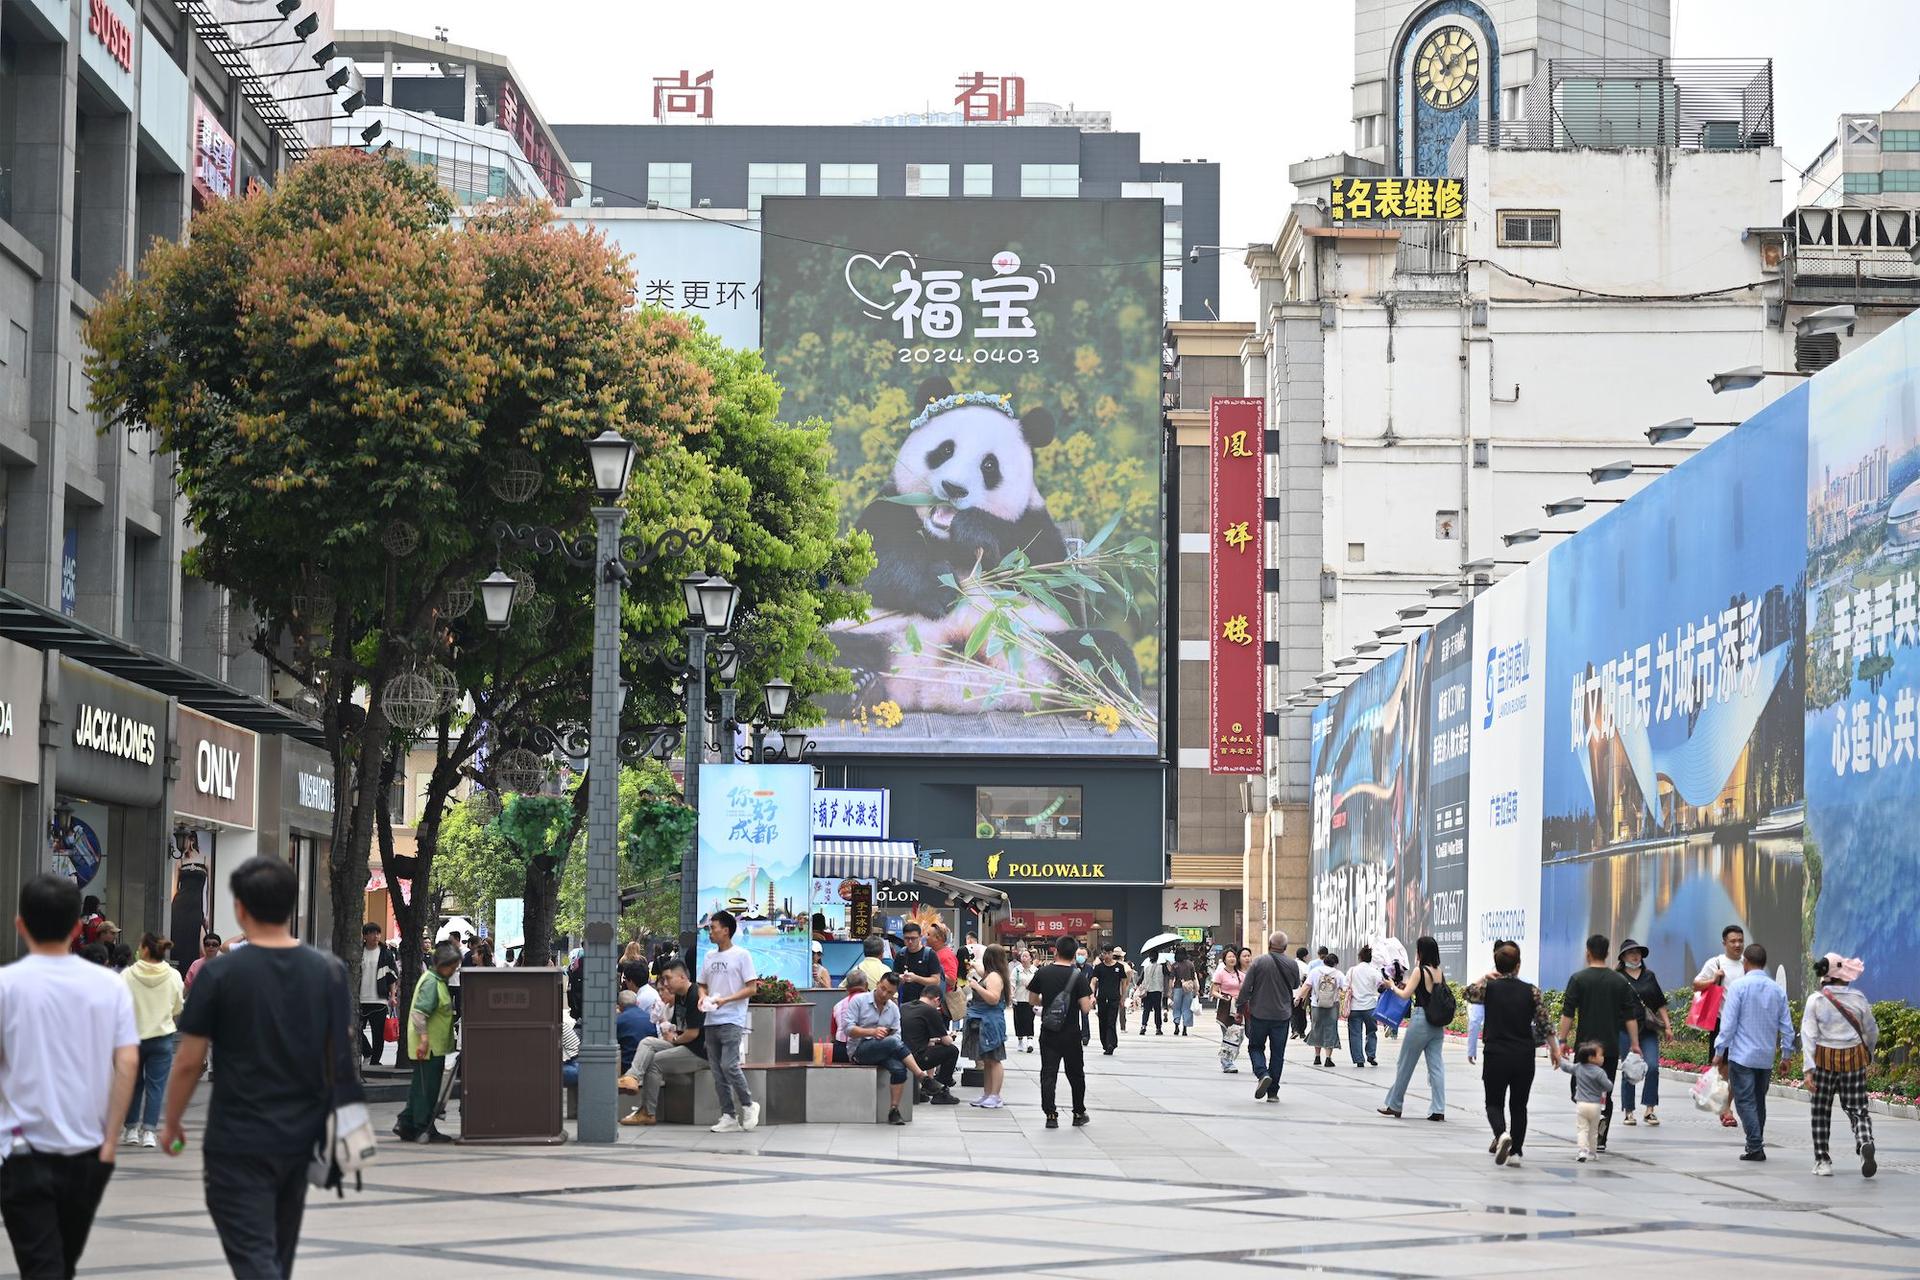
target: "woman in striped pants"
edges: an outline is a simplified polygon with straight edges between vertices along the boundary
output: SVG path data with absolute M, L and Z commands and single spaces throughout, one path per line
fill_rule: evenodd
M 1830 1148 L 1833 1103 L 1837 1097 L 1852 1126 L 1863 1177 L 1872 1178 L 1877 1170 L 1866 1079 L 1879 1033 L 1869 1000 L 1850 985 L 1863 971 L 1863 962 L 1830 953 L 1813 963 L 1820 988 L 1807 999 L 1800 1029 L 1805 1057 L 1804 1082 L 1812 1098 L 1811 1122 L 1816 1176 L 1833 1176 Z

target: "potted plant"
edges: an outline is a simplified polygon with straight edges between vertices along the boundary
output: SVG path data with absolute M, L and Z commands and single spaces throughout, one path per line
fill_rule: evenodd
M 813 1006 L 793 983 L 781 977 L 761 977 L 749 1011 L 750 1028 L 744 1062 L 755 1064 L 813 1061 Z

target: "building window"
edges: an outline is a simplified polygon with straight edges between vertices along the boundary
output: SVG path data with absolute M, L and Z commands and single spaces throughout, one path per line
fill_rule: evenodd
M 1021 164 L 1021 196 L 1026 197 L 1057 197 L 1071 198 L 1079 196 L 1079 166 L 1075 164 Z
M 1882 175 L 1877 172 L 1850 172 L 1843 175 L 1843 192 L 1850 194 L 1879 194 L 1882 189 Z
M 1882 152 L 1913 152 L 1920 151 L 1920 129 L 1888 129 L 1883 132 L 1881 146 Z
M 1913 192 L 1920 191 L 1920 170 L 1889 170 L 1882 173 L 1882 190 L 1886 192 Z
M 877 164 L 821 163 L 820 168 L 820 196 L 858 196 L 871 197 L 877 195 Z
M 1365 544 L 1358 542 L 1349 542 L 1347 549 L 1347 558 L 1349 563 L 1363 563 L 1366 558 Z
M 1503 210 L 1498 212 L 1498 244 L 1503 247 L 1558 247 L 1561 217 L 1557 211 L 1521 211 Z
M 1082 789 L 1078 787 L 997 786 L 976 788 L 976 838 L 984 840 L 1078 840 L 1081 834 L 1082 818 Z
M 910 163 L 905 166 L 905 185 L 904 194 L 909 197 L 945 197 L 949 196 L 950 168 L 949 164 L 916 164 Z
M 748 210 L 759 211 L 763 196 L 807 195 L 807 175 L 805 162 L 779 163 L 749 163 L 748 168 Z
M 691 162 L 649 162 L 647 197 L 663 208 L 688 208 L 692 207 Z
M 963 166 L 963 197 L 989 197 L 993 195 L 993 167 L 991 163 L 968 163 Z

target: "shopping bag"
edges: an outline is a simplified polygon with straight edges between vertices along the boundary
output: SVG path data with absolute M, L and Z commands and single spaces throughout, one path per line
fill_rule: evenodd
M 1410 998 L 1399 995 L 1396 991 L 1389 990 L 1380 995 L 1375 1011 L 1375 1020 L 1386 1027 L 1397 1027 L 1406 1018 L 1410 1005 Z
M 1712 1031 L 1717 1026 L 1725 996 L 1724 984 L 1717 984 L 1696 993 L 1685 1020 L 1687 1025 L 1701 1030 Z
M 1696 1107 L 1704 1112 L 1720 1113 L 1725 1111 L 1729 1100 L 1729 1087 L 1726 1081 L 1709 1065 L 1696 1080 L 1690 1091 Z
M 383 1032 L 383 1038 L 386 1043 L 396 1043 L 399 1038 L 399 1020 L 397 1015 L 389 1014 L 385 1020 Z

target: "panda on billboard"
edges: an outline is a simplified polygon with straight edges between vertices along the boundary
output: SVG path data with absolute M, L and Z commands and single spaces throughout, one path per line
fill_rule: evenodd
M 1016 410 L 1010 396 L 981 391 L 957 393 L 943 376 L 924 380 L 913 402 L 922 406 L 894 456 L 891 482 L 855 522 L 871 539 L 877 564 L 864 584 L 871 597 L 872 620 L 835 632 L 842 660 L 859 672 L 863 696 L 882 695 L 906 710 L 969 713 L 1026 710 L 1033 704 L 1029 690 L 982 696 L 953 680 L 929 654 L 967 645 L 991 602 L 980 576 L 1019 551 L 1033 566 L 1065 563 L 1069 545 L 1036 485 L 1034 452 L 1055 439 L 1055 417 L 1044 407 Z M 1129 644 L 1111 630 L 1089 629 L 1059 595 L 1045 602 L 1027 595 L 1017 606 L 1020 625 L 1047 634 L 1065 654 L 1096 653 L 1106 679 L 1140 690 L 1138 667 Z M 1058 666 L 1030 660 L 1022 673 L 1031 687 L 1044 688 L 1060 681 Z M 998 666 L 1019 658 L 996 654 Z

